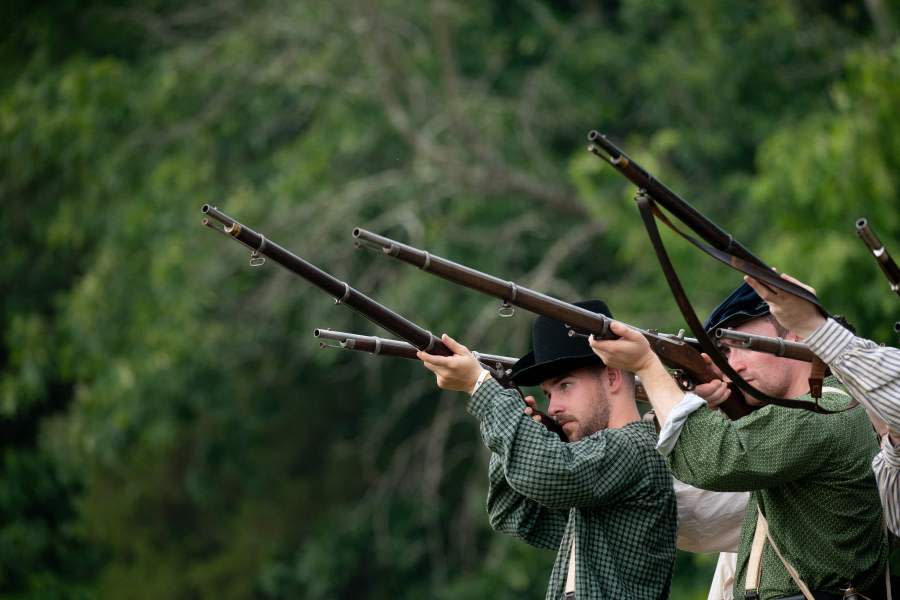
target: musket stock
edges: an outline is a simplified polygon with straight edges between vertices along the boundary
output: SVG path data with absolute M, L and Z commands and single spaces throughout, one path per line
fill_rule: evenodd
M 357 227 L 352 233 L 358 245 L 376 248 L 388 255 L 452 282 L 500 299 L 504 306 L 514 305 L 533 313 L 565 323 L 575 331 L 584 334 L 591 334 L 600 339 L 617 339 L 610 329 L 611 319 L 561 300 L 448 260 Z M 648 341 L 653 350 L 667 366 L 680 372 L 679 382 L 684 386 L 711 381 L 718 377 L 698 352 L 686 341 L 675 336 L 661 335 L 635 327 Z M 737 388 L 733 388 L 729 399 L 720 406 L 725 414 L 734 420 L 746 415 L 752 410 Z

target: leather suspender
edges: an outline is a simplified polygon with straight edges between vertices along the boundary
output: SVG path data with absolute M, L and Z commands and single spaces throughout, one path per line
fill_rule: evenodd
M 770 545 L 803 595 L 806 600 L 815 600 L 812 593 L 800 577 L 796 569 L 786 560 L 773 540 L 769 531 L 768 524 L 757 504 L 757 522 L 748 563 L 748 568 L 745 583 L 745 599 L 750 600 L 755 600 L 759 598 L 758 591 L 759 580 L 761 575 L 762 553 L 765 542 L 768 541 Z
M 574 600 L 576 597 L 576 541 L 574 532 L 573 531 L 572 543 L 571 547 L 564 590 L 564 596 L 565 600 Z

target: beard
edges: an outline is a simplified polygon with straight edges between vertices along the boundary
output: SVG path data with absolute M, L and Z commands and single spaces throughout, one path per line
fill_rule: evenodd
M 607 428 L 609 420 L 609 405 L 606 398 L 601 395 L 596 404 L 598 409 L 580 426 L 581 437 L 586 437 Z
M 574 442 L 589 436 L 608 427 L 609 417 L 609 403 L 603 390 L 598 386 L 596 397 L 592 405 L 595 410 L 585 417 L 581 419 L 577 419 L 574 415 L 564 414 L 557 416 L 556 419 L 560 426 L 564 426 L 568 423 L 574 423 L 573 431 L 568 436 L 570 442 Z

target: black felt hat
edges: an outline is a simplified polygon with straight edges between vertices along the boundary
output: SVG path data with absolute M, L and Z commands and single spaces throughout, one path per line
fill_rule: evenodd
M 592 365 L 603 366 L 603 362 L 593 351 L 585 339 L 579 336 L 569 336 L 569 329 L 560 321 L 541 316 L 534 321 L 532 332 L 532 351 L 525 355 L 512 367 L 511 378 L 517 385 L 536 385 L 546 380 L 561 376 L 579 368 Z M 607 305 L 601 299 L 573 303 L 575 305 L 593 312 L 612 317 Z
M 734 327 L 753 319 L 771 313 L 768 305 L 747 283 L 743 283 L 714 309 L 705 322 L 704 328 L 708 333 L 720 328 L 729 328 Z

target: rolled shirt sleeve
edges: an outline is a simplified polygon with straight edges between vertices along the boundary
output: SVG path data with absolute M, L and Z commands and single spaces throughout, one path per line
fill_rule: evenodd
M 657 450 L 664 456 L 668 456 L 671 452 L 676 443 L 685 423 L 690 415 L 707 404 L 701 397 L 689 392 L 673 408 L 670 413 L 668 420 L 659 432 L 659 440 L 657 444 Z
M 824 361 L 858 401 L 868 407 L 895 431 L 900 431 L 900 349 L 876 344 L 869 340 L 857 336 L 830 318 L 804 341 L 811 350 Z

